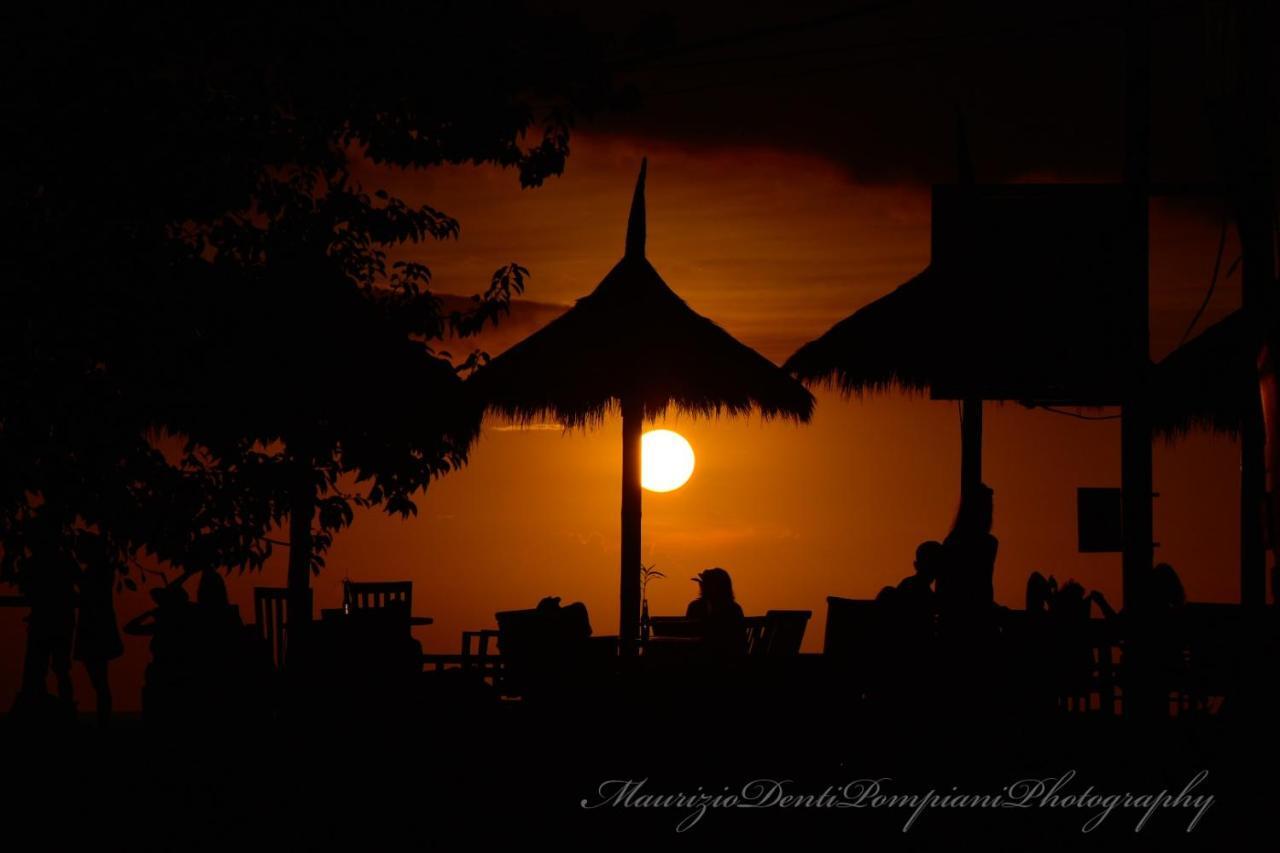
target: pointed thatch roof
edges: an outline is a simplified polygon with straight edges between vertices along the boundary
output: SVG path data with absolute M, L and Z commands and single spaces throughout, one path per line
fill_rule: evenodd
M 838 323 L 792 355 L 783 367 L 806 383 L 830 383 L 848 395 L 897 387 L 942 397 L 1103 405 L 1120 401 L 1123 365 L 1130 362 L 1133 336 L 1128 332 L 1124 247 L 1128 245 L 1124 189 L 1103 185 L 938 185 L 933 190 L 932 263 L 916 276 Z
M 822 336 L 802 346 L 784 363 L 784 369 L 806 383 L 832 385 L 845 394 L 860 394 L 867 390 L 882 391 L 894 386 L 910 391 L 926 391 L 938 375 L 939 353 L 934 348 L 946 316 L 932 304 L 936 287 L 931 267 L 926 269 L 888 294 L 876 300 L 837 323 Z
M 566 312 L 477 371 L 472 381 L 489 409 L 521 422 L 550 417 L 572 427 L 600 421 L 623 397 L 643 403 L 645 418 L 661 416 L 670 406 L 691 414 L 743 414 L 757 406 L 765 418 L 777 416 L 808 421 L 815 403 L 811 394 L 772 362 L 740 342 L 710 320 L 696 313 L 670 289 L 645 257 L 645 220 L 644 187 L 647 165 L 642 163 L 629 221 L 625 255 L 595 289 Z
M 1246 401 L 1258 401 L 1257 358 L 1260 342 L 1257 331 L 1250 329 L 1243 312 L 1237 310 L 1170 354 L 1153 368 L 1151 387 L 1153 427 L 1168 438 L 1180 437 L 1196 427 L 1233 435 L 1238 432 Z

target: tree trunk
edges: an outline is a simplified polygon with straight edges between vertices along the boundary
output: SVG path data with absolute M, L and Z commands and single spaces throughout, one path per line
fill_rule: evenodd
M 1240 557 L 1240 574 L 1241 604 L 1247 607 L 1262 608 L 1267 601 L 1265 539 L 1264 534 L 1266 518 L 1266 477 L 1265 434 L 1260 400 L 1256 396 L 1246 401 L 1240 435 L 1241 463 L 1240 522 L 1241 526 Z
M 288 608 L 286 618 L 291 629 L 310 622 L 312 614 L 310 581 L 313 544 L 311 527 L 315 511 L 316 495 L 313 469 L 304 461 L 298 461 L 291 492 L 289 552 L 287 591 Z
M 634 655 L 637 648 L 640 602 L 641 566 L 641 439 L 643 427 L 643 409 L 641 404 L 624 400 L 622 404 L 623 434 L 620 581 L 620 605 L 619 634 L 620 648 L 623 655 Z
M 977 488 L 982 482 L 983 400 L 977 397 L 961 401 L 961 499 L 967 499 L 977 492 Z
M 1126 610 L 1140 608 L 1153 561 L 1153 489 L 1150 408 L 1147 398 L 1150 349 L 1148 260 L 1149 250 L 1150 46 L 1150 0 L 1130 0 L 1127 8 L 1124 105 L 1126 130 L 1125 149 L 1125 181 L 1133 190 L 1131 217 L 1132 233 L 1129 257 L 1128 320 L 1131 325 L 1131 346 L 1126 393 L 1121 412 L 1121 470 L 1123 542 L 1123 605 Z

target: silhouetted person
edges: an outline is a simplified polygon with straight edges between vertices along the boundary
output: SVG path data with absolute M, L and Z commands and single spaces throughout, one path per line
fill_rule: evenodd
M 1179 577 L 1173 567 L 1168 562 L 1155 565 L 1143 586 L 1145 597 L 1145 605 L 1155 613 L 1168 613 L 1180 611 L 1186 602 L 1185 592 Z M 1114 609 L 1100 591 L 1093 591 L 1088 595 L 1089 600 L 1097 604 L 1105 618 L 1117 618 L 1130 610 L 1127 606 L 1119 613 Z
M 1028 579 L 1025 597 L 1025 608 L 1027 613 L 1037 616 L 1044 616 L 1049 612 L 1052 598 L 1056 593 L 1058 588 L 1056 579 L 1051 575 L 1047 580 L 1039 571 L 1033 571 Z
M 735 601 L 731 577 L 725 569 L 716 567 L 702 571 L 694 580 L 700 586 L 700 595 L 687 606 L 686 618 L 699 620 L 702 624 L 702 635 L 705 650 L 715 656 L 738 656 L 746 653 L 746 627 L 745 616 L 740 605 Z
M 936 609 L 936 598 L 933 585 L 944 557 L 944 549 L 940 542 L 930 540 L 920 544 L 917 548 L 913 565 L 915 572 L 901 581 L 894 587 L 885 587 L 877 597 L 877 601 L 891 609 L 894 615 L 891 621 L 895 632 L 901 635 L 895 641 L 901 643 L 910 643 L 914 648 L 927 641 L 933 633 L 933 620 Z
M 53 671 L 57 685 L 57 698 L 66 712 L 74 712 L 74 694 L 70 675 L 72 644 L 75 627 L 76 585 L 79 569 L 70 555 L 55 547 L 47 551 L 37 565 L 32 567 L 22 585 L 31 610 L 27 620 L 28 639 L 23 671 L 21 701 L 38 707 L 48 695 L 46 680 L 49 670 Z
M 1177 573 L 1169 563 L 1159 563 L 1153 568 L 1150 598 L 1152 605 L 1163 610 L 1179 610 L 1186 604 L 1185 590 Z
M 1089 619 L 1089 606 L 1091 598 L 1087 596 L 1082 585 L 1074 580 L 1070 580 L 1053 594 L 1050 600 L 1050 611 L 1054 616 L 1074 622 L 1083 621 Z
M 877 671 L 873 679 L 877 695 L 896 703 L 904 710 L 912 711 L 928 701 L 923 697 L 934 684 L 937 596 L 933 587 L 945 556 L 942 544 L 931 539 L 917 546 L 913 566 L 916 571 L 893 587 L 885 587 L 876 600 L 883 609 L 879 634 L 883 646 L 877 650 Z
M 195 602 L 191 602 L 182 584 L 192 577 L 190 573 L 174 584 L 151 591 L 158 606 L 134 619 L 125 627 L 126 633 L 151 635 L 152 662 L 147 667 L 144 688 L 144 712 L 162 722 L 195 719 L 221 719 L 245 709 L 257 688 L 254 646 L 243 625 L 238 609 L 229 602 L 225 582 L 215 568 L 200 571 Z
M 195 714 L 217 720 L 228 715 L 239 717 L 250 708 L 258 690 L 256 658 L 251 638 L 246 630 L 237 607 L 230 603 L 225 582 L 219 570 L 208 568 L 201 572 L 194 606 L 190 608 L 191 627 L 187 636 L 191 646 L 190 665 Z M 421 661 L 421 647 L 416 645 L 416 662 Z M 405 613 L 403 633 L 408 634 L 408 617 Z M 408 642 L 415 643 L 410 636 Z
M 86 567 L 80 578 L 80 602 L 73 657 L 83 663 L 96 696 L 96 714 L 99 725 L 107 725 L 111 719 L 112 699 L 109 678 L 109 662 L 123 654 L 123 646 L 118 628 L 114 604 L 114 587 L 116 579 L 116 567 L 100 544 L 95 540 L 85 546 L 84 562 Z
M 198 622 L 196 629 L 202 642 L 214 653 L 229 651 L 230 647 L 239 642 L 243 627 L 243 623 L 237 608 L 230 604 L 225 582 L 215 568 L 201 571 L 193 614 Z
M 991 533 L 993 521 L 993 492 L 987 485 L 981 483 L 973 492 L 963 498 L 951 530 L 943 543 L 943 555 L 937 581 L 940 607 L 954 614 L 985 615 L 994 603 L 993 578 L 998 541 Z
M 1056 677 L 1060 694 L 1065 700 L 1069 711 L 1074 704 L 1076 710 L 1087 710 L 1093 669 L 1093 655 L 1088 636 L 1091 596 L 1087 595 L 1082 585 L 1072 579 L 1051 595 L 1049 606 L 1056 651 L 1055 660 Z
M 185 577 L 175 583 L 151 589 L 150 595 L 156 606 L 134 617 L 124 628 L 125 633 L 151 637 L 150 646 L 152 658 L 145 671 L 143 690 L 143 712 L 149 718 L 160 721 L 177 720 L 188 705 L 192 679 L 190 668 L 192 656 L 191 640 L 192 620 L 189 612 L 193 606 L 182 584 Z
M 562 607 L 560 597 L 550 596 L 541 599 L 533 609 L 500 612 L 496 614 L 499 628 L 499 648 L 504 659 L 507 687 L 537 701 L 560 701 L 586 688 L 591 679 L 585 669 L 590 665 L 589 644 L 592 631 L 586 606 L 578 601 Z
M 581 601 L 562 606 L 560 597 L 544 597 L 536 609 L 543 619 L 544 628 L 550 641 L 559 647 L 574 647 L 586 641 L 592 634 L 587 608 Z
M 1105 617 L 1121 623 L 1126 645 L 1124 657 L 1128 682 L 1125 702 L 1128 712 L 1141 717 L 1168 716 L 1170 691 L 1180 688 L 1185 668 L 1183 654 L 1185 643 L 1181 616 L 1186 602 L 1185 591 L 1175 569 L 1169 563 L 1158 563 L 1149 573 L 1141 587 L 1141 602 L 1132 604 L 1128 600 L 1118 614 L 1099 591 L 1092 593 L 1089 598 L 1099 606 Z
M 1061 687 L 1060 648 L 1061 638 L 1053 617 L 1053 603 L 1058 591 L 1058 582 L 1052 575 L 1047 578 L 1039 571 L 1033 571 L 1028 578 L 1025 595 L 1025 621 L 1020 624 L 1013 622 L 1007 637 L 1009 644 L 1008 651 L 1020 669 L 1020 686 L 1026 699 L 1042 710 L 1055 710 L 1058 706 Z
M 917 548 L 913 565 L 915 572 L 898 583 L 897 588 L 899 601 L 913 606 L 932 607 L 932 600 L 934 595 L 933 584 L 936 580 L 944 549 L 941 543 L 931 540 L 920 544 Z

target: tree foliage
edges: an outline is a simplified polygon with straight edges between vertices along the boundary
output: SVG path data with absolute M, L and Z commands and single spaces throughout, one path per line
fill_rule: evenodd
M 300 475 L 315 497 L 313 565 L 359 504 L 406 515 L 430 480 L 464 463 L 480 417 L 460 393 L 458 371 L 474 365 L 476 354 L 457 366 L 432 346 L 447 332 L 466 337 L 501 316 L 529 272 L 514 262 L 501 266 L 462 311 L 443 311 L 426 263 L 387 259 L 391 247 L 458 237 L 460 224 L 441 210 L 404 201 L 391 186 L 365 186 L 352 175 L 360 158 L 402 170 L 471 162 L 511 167 L 526 188 L 562 172 L 576 116 L 617 105 L 599 45 L 570 21 L 498 3 L 427 3 L 386 18 L 352 2 L 318 7 L 271 4 L 198 16 L 177 7 L 104 8 L 76 15 L 36 8 L 9 20 L 4 80 L 3 210 L 11 243 L 0 259 L 0 567 L 10 578 L 35 560 L 41 536 L 67 541 L 71 530 L 102 538 L 122 565 L 143 550 L 179 567 L 260 566 L 272 551 L 267 532 L 295 507 Z M 349 474 L 361 485 L 354 494 L 339 487 Z

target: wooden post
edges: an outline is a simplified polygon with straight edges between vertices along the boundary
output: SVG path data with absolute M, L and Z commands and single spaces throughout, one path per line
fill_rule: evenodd
M 288 622 L 289 630 L 293 631 L 311 621 L 311 612 L 310 565 L 313 546 L 311 527 L 315 511 L 316 496 L 313 471 L 305 457 L 294 461 L 295 469 L 291 489 L 289 555 L 287 581 Z
M 1263 534 L 1265 521 L 1266 469 L 1264 428 L 1260 400 L 1250 400 L 1243 413 L 1240 435 L 1241 456 L 1240 511 L 1240 585 L 1241 604 L 1246 607 L 1262 608 L 1267 602 L 1265 541 Z
M 977 493 L 977 488 L 982 482 L 983 399 L 979 398 L 965 398 L 961 404 L 961 495 L 963 500 Z
M 1233 137 L 1226 140 L 1228 188 L 1235 214 L 1242 254 L 1242 310 L 1252 340 L 1260 345 L 1262 331 L 1272 329 L 1276 301 L 1274 235 L 1275 210 L 1267 122 L 1272 100 L 1267 85 L 1271 43 L 1266 12 L 1261 3 L 1246 2 L 1221 10 L 1234 18 L 1221 29 L 1234 44 L 1223 45 L 1237 60 L 1231 63 L 1236 73 L 1225 79 L 1226 119 L 1223 123 Z M 1266 604 L 1266 560 L 1264 540 L 1264 511 L 1266 496 L 1265 428 L 1260 395 L 1256 390 L 1243 401 L 1240 435 L 1241 465 L 1240 506 L 1240 590 L 1242 606 L 1260 608 Z
M 982 483 L 983 398 L 979 397 L 968 397 L 961 401 L 961 502 L 972 498 Z M 964 113 L 957 111 L 956 131 L 957 157 L 957 184 L 962 187 L 972 188 L 976 182 Z M 971 257 L 967 257 L 964 267 L 967 277 L 975 277 L 976 266 Z M 969 231 L 961 242 L 966 252 L 974 245 Z M 969 189 L 965 194 L 971 197 L 973 192 Z M 964 227 L 971 227 L 967 221 Z
M 621 529 L 619 642 L 621 653 L 625 656 L 635 655 L 639 633 L 642 497 L 641 474 L 641 442 L 643 427 L 643 406 L 637 401 L 622 400 L 623 434 Z
M 1125 181 L 1132 188 L 1130 224 L 1132 229 L 1128 276 L 1129 285 L 1128 314 L 1131 326 L 1131 348 L 1121 426 L 1121 478 L 1123 526 L 1123 587 L 1124 607 L 1131 610 L 1142 606 L 1143 591 L 1153 563 L 1153 488 L 1150 416 L 1147 395 L 1150 356 L 1148 258 L 1148 216 L 1150 112 L 1150 53 L 1149 0 L 1130 0 L 1126 33 L 1125 106 Z

